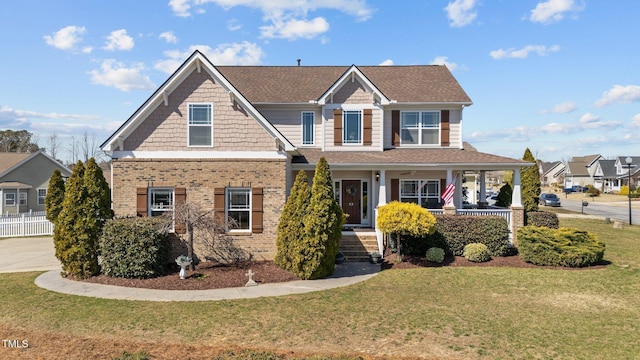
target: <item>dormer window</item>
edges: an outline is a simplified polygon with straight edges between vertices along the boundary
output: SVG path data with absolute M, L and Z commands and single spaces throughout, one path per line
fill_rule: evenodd
M 401 144 L 406 145 L 440 145 L 440 112 L 432 111 L 413 111 L 411 112 L 401 112 Z

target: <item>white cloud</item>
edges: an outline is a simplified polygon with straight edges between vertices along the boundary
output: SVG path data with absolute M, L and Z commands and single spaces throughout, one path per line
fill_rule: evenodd
M 55 32 L 50 35 L 46 35 L 43 37 L 48 45 L 54 46 L 59 49 L 66 50 L 72 49 L 78 43 L 82 41 L 82 37 L 86 32 L 85 27 L 73 26 L 67 26 Z
M 596 107 L 601 107 L 612 104 L 617 103 L 621 103 L 628 104 L 640 101 L 640 86 L 636 85 L 629 85 L 625 86 L 619 85 L 614 85 L 610 90 L 603 93 L 602 97 L 595 102 Z
M 3 105 L 0 109 L 0 121 L 11 120 L 41 119 L 57 119 L 80 120 L 95 120 L 100 117 L 90 115 L 74 114 L 62 114 L 54 112 L 48 113 L 44 113 L 32 111 L 24 110 L 15 110 L 7 106 Z
M 593 124 L 599 121 L 600 119 L 601 118 L 597 116 L 590 113 L 586 113 L 580 118 L 579 122 L 582 124 Z
M 521 49 L 509 48 L 511 49 L 503 50 L 502 48 L 490 52 L 490 56 L 494 59 L 514 58 L 521 59 L 529 57 L 529 53 L 535 53 L 540 56 L 545 56 L 550 53 L 559 51 L 560 47 L 557 45 L 553 45 L 549 47 L 542 45 L 528 45 Z
M 447 16 L 450 21 L 450 27 L 463 27 L 470 24 L 477 16 L 477 12 L 473 10 L 476 5 L 476 0 L 456 0 L 450 3 L 443 9 L 447 12 Z
M 571 101 L 567 101 L 556 105 L 550 110 L 543 110 L 542 113 L 558 113 L 563 114 L 570 113 L 576 110 L 577 110 L 577 106 L 575 102 Z
M 214 65 L 257 65 L 261 63 L 264 54 L 261 48 L 257 44 L 246 42 L 239 43 L 221 44 L 215 49 L 205 45 L 193 45 L 184 51 L 175 50 L 171 51 L 165 51 L 165 55 L 167 59 L 159 61 L 155 64 L 154 68 L 169 74 L 173 73 L 184 61 L 188 57 L 197 49 L 205 55 Z
M 167 42 L 168 43 L 177 43 L 177 38 L 172 31 L 166 31 L 168 32 L 164 32 L 159 35 L 159 38 Z
M 227 29 L 230 31 L 236 31 L 241 29 L 242 28 L 242 24 L 236 19 L 230 19 L 227 23 Z
M 292 19 L 285 21 L 274 19 L 271 25 L 259 27 L 263 38 L 283 38 L 289 40 L 294 40 L 300 38 L 311 39 L 329 30 L 329 24 L 323 17 L 317 17 L 314 19 L 309 21 Z
M 640 127 L 640 113 L 638 114 L 636 114 L 632 119 L 630 125 L 632 127 Z
M 381 64 L 380 62 L 379 66 L 390 66 L 394 64 L 393 60 L 389 59 L 384 60 Z
M 533 10 L 531 10 L 531 14 L 529 19 L 533 22 L 538 22 L 544 24 L 548 24 L 562 20 L 567 12 L 574 12 L 582 11 L 585 7 L 583 2 L 578 3 L 573 0 L 548 0 L 545 2 L 539 2 Z
M 119 29 L 121 30 L 116 30 L 110 33 L 110 34 L 107 38 L 107 42 L 104 49 L 112 51 L 115 50 L 131 50 L 134 46 L 134 41 L 132 37 L 128 36 L 125 29 Z
M 85 46 L 87 47 L 84 47 L 81 51 L 86 54 L 90 54 L 93 50 L 93 47 L 89 46 Z
M 431 65 L 444 65 L 451 71 L 453 71 L 458 68 L 458 64 L 447 61 L 448 57 L 444 56 L 437 56 L 431 63 Z
M 191 16 L 189 11 L 191 7 L 192 6 L 188 3 L 191 1 L 187 0 L 170 0 L 169 5 L 176 16 L 185 17 Z
M 127 92 L 131 90 L 151 90 L 155 89 L 155 85 L 151 81 L 148 76 L 141 74 L 144 69 L 143 64 L 139 63 L 134 64 L 130 67 L 126 67 L 123 63 L 117 62 L 113 59 L 107 59 L 102 62 L 100 70 L 92 70 L 90 73 L 92 83 L 116 88 L 122 91 Z

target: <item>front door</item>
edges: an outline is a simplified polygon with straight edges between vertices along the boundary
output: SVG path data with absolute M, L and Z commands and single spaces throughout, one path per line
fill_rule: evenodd
M 346 220 L 347 224 L 361 224 L 361 180 L 342 180 L 342 207 L 345 214 L 348 215 Z

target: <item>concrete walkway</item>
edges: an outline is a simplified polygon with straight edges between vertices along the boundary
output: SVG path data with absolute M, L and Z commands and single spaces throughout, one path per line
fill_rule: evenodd
M 39 271 L 48 271 L 35 279 L 36 285 L 51 291 L 67 294 L 100 298 L 127 300 L 154 301 L 210 301 L 287 295 L 317 291 L 351 285 L 368 279 L 376 275 L 380 270 L 380 265 L 361 262 L 354 262 L 337 265 L 334 275 L 327 279 L 265 284 L 249 287 L 206 290 L 160 290 L 122 287 L 73 281 L 60 277 L 61 265 L 55 256 L 55 250 L 52 237 L 33 237 L 31 238 L 13 238 L 0 240 L 0 273 Z
M 280 283 L 260 284 L 256 286 L 206 290 L 162 290 L 122 287 L 73 281 L 61 277 L 59 270 L 46 272 L 35 279 L 36 286 L 52 291 L 66 294 L 110 299 L 148 301 L 211 301 L 278 296 L 311 292 L 324 290 L 351 285 L 368 279 L 376 275 L 380 270 L 380 265 L 361 262 L 354 262 L 337 265 L 334 275 L 329 278 L 317 280 L 303 280 Z

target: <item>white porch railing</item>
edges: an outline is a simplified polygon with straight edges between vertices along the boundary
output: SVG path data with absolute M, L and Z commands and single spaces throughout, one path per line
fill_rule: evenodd
M 25 214 L 18 214 L 4 215 L 0 216 L 0 237 L 31 236 L 35 236 L 52 235 L 54 226 L 46 217 L 44 214 L 32 215 L 34 214 L 23 213 Z

